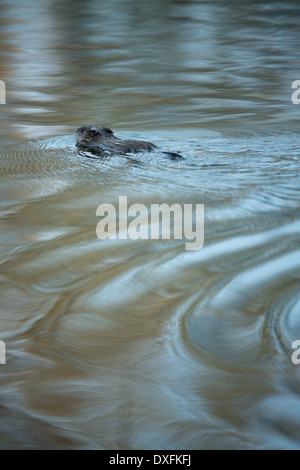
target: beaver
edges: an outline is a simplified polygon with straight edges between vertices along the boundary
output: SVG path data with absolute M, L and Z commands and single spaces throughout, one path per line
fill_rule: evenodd
M 124 154 L 129 153 L 136 153 L 146 151 L 148 152 L 159 148 L 156 145 L 150 142 L 137 140 L 124 140 L 116 137 L 113 131 L 107 127 L 89 126 L 83 126 L 76 130 L 77 146 L 80 149 L 86 149 L 97 155 L 102 155 L 107 152 Z M 183 158 L 180 154 L 173 152 L 161 152 L 172 159 Z

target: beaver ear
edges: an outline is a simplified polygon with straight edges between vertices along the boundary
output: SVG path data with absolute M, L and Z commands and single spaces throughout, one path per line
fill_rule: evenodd
M 108 134 L 113 135 L 114 134 L 112 130 L 106 127 L 103 128 Z

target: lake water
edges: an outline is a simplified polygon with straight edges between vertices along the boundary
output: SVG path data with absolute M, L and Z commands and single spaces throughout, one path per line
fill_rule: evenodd
M 292 342 L 300 339 L 300 179 L 299 106 L 292 103 L 292 82 L 300 79 L 299 44 L 299 1 L 228 1 L 130 0 L 90 1 L 2 1 L 0 7 L 0 79 L 6 83 L 6 104 L 0 104 L 0 311 L 0 339 L 6 343 L 6 365 L 0 365 L 0 448 L 7 449 L 300 449 L 300 365 L 292 364 Z M 186 250 L 184 239 L 157 240 L 97 239 L 97 206 L 107 203 L 117 207 L 120 196 L 127 196 L 129 204 L 205 204 L 205 247 L 194 251 Z M 119 137 L 148 140 L 158 145 L 161 151 L 178 151 L 185 159 L 173 161 L 160 151 L 94 158 L 75 149 L 75 129 L 87 123 L 111 127 Z

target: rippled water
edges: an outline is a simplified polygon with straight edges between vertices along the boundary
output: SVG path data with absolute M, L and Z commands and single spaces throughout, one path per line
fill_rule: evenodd
M 119 449 L 219 449 L 300 448 L 300 366 L 292 364 L 292 342 L 300 338 L 300 274 L 299 106 L 291 104 L 291 82 L 299 78 L 299 15 L 296 1 L 278 2 L 257 1 L 250 5 L 238 2 L 142 1 L 114 1 L 106 2 L 55 2 L 1 2 L 1 79 L 7 83 L 7 105 L 0 105 L 2 143 L 0 151 L 0 270 L 1 296 L 0 339 L 6 342 L 7 364 L 0 366 L 0 448 Z M 186 251 L 185 240 L 99 240 L 96 235 L 96 208 L 103 203 L 117 204 L 119 196 L 126 195 L 129 203 L 205 204 L 205 241 L 203 250 Z M 153 141 L 163 151 L 180 152 L 184 159 L 174 162 L 160 152 L 92 158 L 76 150 L 74 132 L 79 125 L 93 123 L 112 127 L 118 136 Z

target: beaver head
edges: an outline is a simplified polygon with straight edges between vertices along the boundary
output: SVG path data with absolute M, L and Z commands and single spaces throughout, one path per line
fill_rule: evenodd
M 112 130 L 106 127 L 88 126 L 84 126 L 79 128 L 76 132 L 77 142 L 80 144 L 87 146 L 96 146 L 103 141 L 108 140 L 114 137 L 114 134 Z
M 142 151 L 149 151 L 155 149 L 157 146 L 149 142 L 133 140 L 123 140 L 115 136 L 112 130 L 106 127 L 88 126 L 83 126 L 76 131 L 77 145 L 79 148 L 83 146 L 94 152 L 116 152 L 124 154 L 127 153 L 136 153 Z

